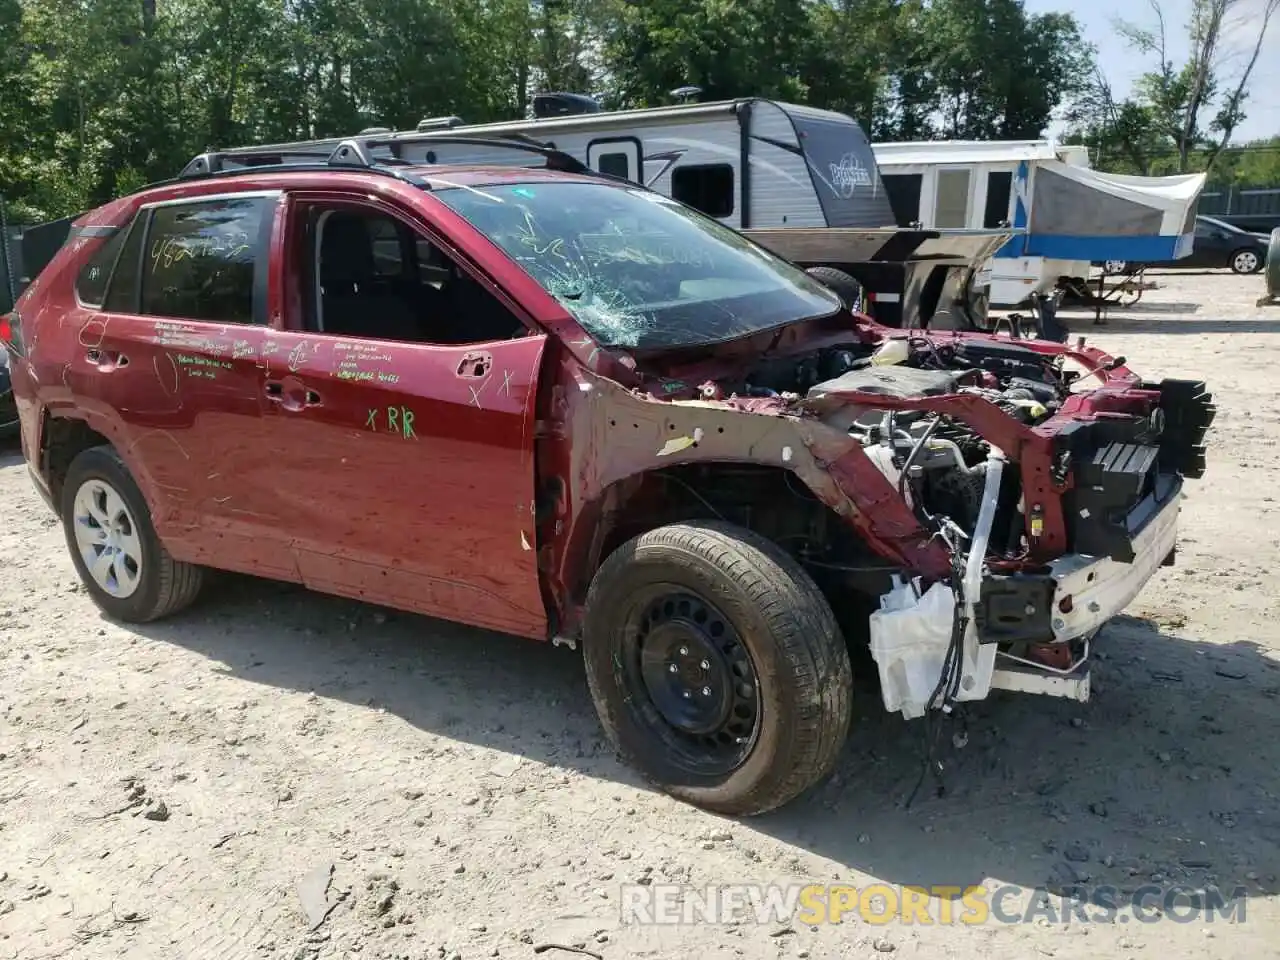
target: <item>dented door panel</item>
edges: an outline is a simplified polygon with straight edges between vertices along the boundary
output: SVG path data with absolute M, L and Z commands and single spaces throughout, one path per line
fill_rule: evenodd
M 546 613 L 539 586 L 532 513 L 534 401 L 545 336 L 533 336 L 481 345 L 439 346 L 287 332 L 268 356 L 263 378 L 267 428 L 277 464 L 274 483 L 260 491 L 259 508 L 290 534 L 301 579 L 310 587 L 533 637 L 546 636 Z

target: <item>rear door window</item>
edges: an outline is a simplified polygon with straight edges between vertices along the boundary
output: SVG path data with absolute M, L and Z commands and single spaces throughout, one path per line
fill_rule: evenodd
M 269 240 L 276 197 L 244 196 L 189 203 L 160 205 L 153 210 L 146 239 L 146 255 L 141 264 L 140 314 L 230 324 L 265 324 Z

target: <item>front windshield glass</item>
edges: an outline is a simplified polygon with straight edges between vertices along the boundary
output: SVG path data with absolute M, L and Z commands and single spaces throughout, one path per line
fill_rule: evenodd
M 703 345 L 737 338 L 804 319 L 832 314 L 841 307 L 837 297 L 801 271 L 716 222 L 656 193 L 609 184 L 565 181 L 438 189 L 433 193 L 482 232 L 554 295 L 601 346 L 640 349 Z

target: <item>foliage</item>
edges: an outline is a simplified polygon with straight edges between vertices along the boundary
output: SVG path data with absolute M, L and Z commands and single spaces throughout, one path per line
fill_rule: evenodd
M 1245 119 L 1250 84 L 1274 15 L 1280 10 L 1280 0 L 1192 0 L 1191 15 L 1184 29 L 1189 54 L 1184 63 L 1175 62 L 1170 55 L 1170 27 L 1160 0 L 1149 0 L 1152 20 L 1147 26 L 1119 20 L 1115 26 L 1138 54 L 1155 61 L 1139 78 L 1131 96 L 1117 101 L 1105 77 L 1097 72 L 1085 95 L 1078 100 L 1073 111 L 1073 140 L 1096 148 L 1102 167 L 1147 175 L 1171 172 L 1210 171 L 1236 163 L 1228 146 L 1235 131 Z
M 412 127 L 424 116 L 457 115 L 474 122 L 524 116 L 533 93 L 552 89 L 591 92 L 613 107 L 668 104 L 675 88 L 696 84 L 705 100 L 766 95 L 854 114 L 877 139 L 1041 136 L 1057 106 L 1075 96 L 1092 60 L 1068 14 L 1027 15 L 1020 0 L 166 0 L 0 0 L 0 191 L 20 220 L 48 219 L 79 211 L 145 182 L 171 177 L 194 154 L 215 147 L 350 134 L 368 126 Z

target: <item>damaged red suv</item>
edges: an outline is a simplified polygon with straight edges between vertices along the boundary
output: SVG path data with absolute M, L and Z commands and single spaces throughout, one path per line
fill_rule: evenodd
M 330 158 L 204 155 L 179 178 L 89 212 L 4 323 L 25 454 L 35 483 L 62 519 L 72 560 L 89 593 L 110 617 L 139 623 L 175 613 L 196 599 L 207 567 L 246 572 L 410 611 L 583 648 L 591 695 L 612 741 L 646 775 L 673 795 L 725 813 L 756 814 L 786 803 L 831 771 L 851 722 L 851 652 L 870 647 L 887 708 L 911 717 L 1004 688 L 1086 699 L 1091 639 L 1174 554 L 1182 478 L 1201 476 L 1213 406 L 1202 382 L 1148 382 L 1097 349 L 968 334 L 889 330 L 853 313 L 816 281 L 713 220 L 635 184 L 592 174 L 550 149 L 542 166 L 412 166 L 370 156 L 388 145 L 368 139 L 346 143 Z

